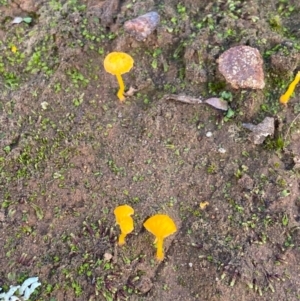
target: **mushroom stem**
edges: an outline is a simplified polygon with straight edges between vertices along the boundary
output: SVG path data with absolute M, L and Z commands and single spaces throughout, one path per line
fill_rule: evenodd
M 280 97 L 280 101 L 282 104 L 286 104 L 289 100 L 289 99 L 294 91 L 297 84 L 299 83 L 300 79 L 300 71 L 299 71 L 296 76 L 292 83 L 289 86 L 286 92 Z
M 125 100 L 125 98 L 123 94 L 124 94 L 124 90 L 125 88 L 123 80 L 121 76 L 121 74 L 116 74 L 116 75 L 120 88 L 117 94 L 118 97 L 121 102 Z
M 157 250 L 157 254 L 156 256 L 159 261 L 162 261 L 164 259 L 163 244 L 163 238 L 157 238 L 156 241 Z
M 121 246 L 125 244 L 125 240 L 126 234 L 122 233 L 119 235 L 118 245 Z

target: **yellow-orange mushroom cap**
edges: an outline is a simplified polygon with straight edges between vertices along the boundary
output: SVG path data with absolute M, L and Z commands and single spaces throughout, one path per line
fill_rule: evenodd
M 154 243 L 158 244 L 157 245 L 157 251 L 156 258 L 160 261 L 164 260 L 163 244 L 163 240 L 170 235 L 174 234 L 177 230 L 176 226 L 174 222 L 168 215 L 158 214 L 153 216 L 146 220 L 147 221 L 143 224 L 146 229 L 153 234 L 156 238 Z
M 119 239 L 118 244 L 121 245 L 125 244 L 125 237 L 134 230 L 134 224 L 131 215 L 134 214 L 134 209 L 128 205 L 122 205 L 115 208 L 114 212 L 116 220 L 116 224 L 119 225 L 121 232 Z
M 117 94 L 117 95 L 121 102 L 125 100 L 124 93 L 125 86 L 121 76 L 121 75 L 130 71 L 133 66 L 134 62 L 133 58 L 129 55 L 123 52 L 111 52 L 105 57 L 104 62 L 104 67 L 106 71 L 107 72 L 112 74 L 116 76 L 119 84 L 120 88 Z

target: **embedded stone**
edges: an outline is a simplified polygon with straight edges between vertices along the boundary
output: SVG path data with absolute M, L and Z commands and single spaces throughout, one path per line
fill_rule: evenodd
M 226 51 L 219 57 L 218 62 L 219 66 L 219 70 L 226 80 L 228 82 L 236 89 L 242 88 L 243 89 L 247 88 L 256 89 L 263 89 L 265 85 L 263 67 L 263 60 L 259 52 L 256 48 L 241 45 L 241 46 L 232 47 Z
M 256 125 L 249 123 L 243 123 L 242 126 L 252 132 L 249 137 L 250 140 L 255 144 L 262 144 L 268 135 L 269 136 L 273 136 L 275 131 L 275 121 L 273 117 L 266 117 L 262 122 Z
M 139 41 L 144 41 L 157 27 L 160 21 L 160 17 L 158 13 L 153 11 L 140 16 L 134 19 L 126 21 L 124 24 L 124 30 Z

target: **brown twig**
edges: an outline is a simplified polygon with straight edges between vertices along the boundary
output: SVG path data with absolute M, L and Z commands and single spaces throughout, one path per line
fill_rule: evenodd
M 286 134 L 284 138 L 284 144 L 286 140 L 290 130 L 292 126 L 299 117 L 300 116 L 300 112 L 294 119 L 289 126 L 287 130 Z
M 170 94 L 168 95 L 166 95 L 161 99 L 166 100 L 174 100 L 179 101 L 184 103 L 193 104 L 202 104 L 203 102 L 204 101 L 200 98 L 197 98 L 181 94 L 180 95 Z

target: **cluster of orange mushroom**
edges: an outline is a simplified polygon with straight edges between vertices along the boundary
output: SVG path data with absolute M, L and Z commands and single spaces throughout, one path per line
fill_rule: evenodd
M 125 99 L 124 93 L 125 91 L 125 86 L 121 75 L 128 72 L 132 69 L 134 62 L 133 58 L 129 54 L 122 52 L 111 52 L 105 57 L 104 62 L 104 67 L 107 72 L 112 74 L 116 76 L 120 88 L 117 94 L 118 98 L 122 103 Z M 294 80 L 292 81 L 287 90 L 280 98 L 280 103 L 286 105 L 294 91 L 296 86 L 300 81 L 300 71 L 298 71 Z
M 157 214 L 147 219 L 143 225 L 147 230 L 155 236 L 155 240 L 154 243 L 156 244 L 157 250 L 156 256 L 157 260 L 161 261 L 164 259 L 163 242 L 165 238 L 175 233 L 177 230 L 176 226 L 174 222 L 168 215 L 161 214 Z M 133 208 L 127 205 L 122 205 L 115 208 L 114 212 L 116 220 L 116 224 L 119 225 L 121 232 L 119 236 L 118 244 L 121 246 L 125 244 L 125 238 L 128 234 L 132 232 L 134 228 L 133 220 L 131 216 L 134 212 Z

